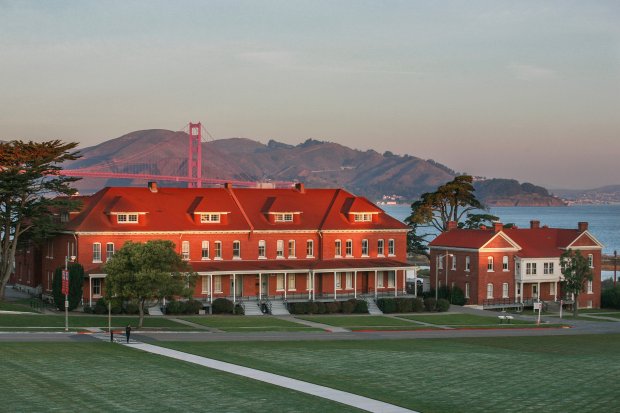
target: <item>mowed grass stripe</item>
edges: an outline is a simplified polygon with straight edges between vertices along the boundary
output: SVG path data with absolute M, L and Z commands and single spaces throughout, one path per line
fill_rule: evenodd
M 405 327 L 403 328 L 409 327 L 413 328 L 418 327 L 413 323 L 403 320 L 397 318 L 381 316 L 337 316 L 325 315 L 323 316 L 297 316 L 297 318 L 310 321 L 333 326 L 346 328 L 361 327 Z
M 51 327 L 64 328 L 65 322 L 64 315 L 17 314 L 0 314 L 0 327 Z M 108 324 L 108 316 L 78 315 L 69 315 L 69 326 L 72 328 L 83 328 L 92 327 L 107 328 Z M 193 328 L 162 317 L 145 317 L 144 322 L 144 328 L 150 329 L 192 330 Z M 135 328 L 138 324 L 138 316 L 112 316 L 112 328 L 124 328 L 127 324 L 131 324 Z
M 245 331 L 251 329 L 266 331 L 321 331 L 321 330 L 290 321 L 268 316 L 237 316 L 211 315 L 209 316 L 199 316 L 179 317 L 181 319 L 212 328 L 216 328 L 225 331 Z
M 467 314 L 441 314 L 425 315 L 421 314 L 419 315 L 399 315 L 398 317 L 409 320 L 418 321 L 437 325 L 454 326 L 476 326 L 493 325 L 500 326 L 498 317 L 482 316 Z M 536 322 L 515 319 L 510 320 L 510 324 L 523 325 L 532 325 Z
M 525 411 L 558 412 L 606 411 L 617 403 L 616 397 L 620 392 L 620 335 L 588 335 L 580 336 L 518 337 L 451 339 L 303 342 L 167 343 L 161 345 L 196 354 L 292 377 L 354 393 L 423 412 L 521 412 Z
M 323 399 L 172 359 L 150 354 L 115 344 L 101 343 L 0 343 L 0 363 L 5 380 L 2 390 L 2 410 L 15 412 L 46 411 L 129 412 L 150 412 L 154 411 L 175 412 L 199 411 L 236 412 L 244 411 L 251 412 L 269 411 L 288 412 L 355 412 L 359 410 Z

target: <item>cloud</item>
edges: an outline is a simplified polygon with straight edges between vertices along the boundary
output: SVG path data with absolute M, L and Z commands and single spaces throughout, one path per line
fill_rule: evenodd
M 538 80 L 551 79 L 557 77 L 557 73 L 555 70 L 539 66 L 534 65 L 522 64 L 512 64 L 507 67 L 516 79 L 527 81 L 534 81 Z

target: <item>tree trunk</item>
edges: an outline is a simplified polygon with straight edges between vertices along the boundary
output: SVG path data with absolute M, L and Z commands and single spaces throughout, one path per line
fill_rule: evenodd
M 573 316 L 576 317 L 578 316 L 578 294 L 575 294 L 574 297 L 573 312 Z
M 140 300 L 138 301 L 139 313 L 139 320 L 138 329 L 141 329 L 143 325 L 144 315 L 144 305 L 145 301 L 144 300 Z

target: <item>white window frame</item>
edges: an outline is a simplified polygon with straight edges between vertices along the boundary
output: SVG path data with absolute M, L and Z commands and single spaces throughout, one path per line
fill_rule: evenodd
M 210 248 L 209 241 L 207 240 L 203 240 L 201 244 L 201 260 L 210 260 Z
M 353 243 L 351 239 L 347 239 L 345 242 L 345 256 L 348 257 L 352 257 L 353 255 Z
M 494 290 L 493 285 L 492 283 L 488 283 L 487 286 L 487 299 L 493 299 Z
M 465 259 L 465 271 L 468 272 L 471 270 L 471 260 L 470 256 L 466 256 Z
M 190 260 L 190 245 L 189 241 L 185 240 L 183 241 L 182 242 L 181 253 L 182 259 L 186 261 Z
M 210 277 L 208 276 L 202 276 L 202 294 L 210 294 Z
M 488 258 L 487 256 L 487 272 L 494 272 L 494 258 L 493 256 L 489 256 Z
M 342 281 L 342 275 L 340 272 L 336 272 L 335 274 L 334 272 L 335 281 L 335 285 L 337 290 L 341 290 L 342 288 L 341 279 Z
M 266 241 L 264 240 L 259 240 L 258 243 L 258 259 L 265 259 L 267 258 L 266 253 Z
M 309 239 L 306 244 L 306 252 L 307 258 L 314 258 L 314 241 Z
M 388 283 L 387 287 L 390 288 L 394 288 L 396 285 L 396 272 L 394 271 L 388 271 Z
M 371 222 L 372 220 L 372 214 L 370 213 L 354 213 L 354 222 Z
M 306 273 L 306 291 L 307 291 L 311 290 L 312 286 L 312 276 L 309 272 L 307 275 Z
M 377 275 L 377 288 L 384 288 L 384 274 L 382 271 L 378 271 L 376 277 Z
M 138 218 L 138 214 L 136 213 L 119 213 L 121 214 L 117 214 L 117 223 L 120 224 L 133 224 L 138 223 L 139 219 Z
M 101 251 L 101 244 L 100 242 L 97 242 L 93 243 L 93 249 L 92 247 L 93 253 L 92 262 L 95 263 L 100 263 L 102 262 Z
M 362 257 L 368 257 L 369 255 L 369 244 L 367 239 L 363 239 L 362 242 L 361 251 Z
M 346 272 L 346 289 L 353 289 L 353 273 L 351 272 Z
M 241 242 L 238 240 L 234 240 L 232 246 L 232 257 L 234 260 L 238 260 L 241 259 Z
M 586 286 L 586 290 L 587 294 L 593 294 L 593 280 L 587 280 Z
M 221 293 L 223 292 L 222 287 L 222 276 L 220 275 L 215 275 L 213 276 L 214 292 L 217 293 Z
M 342 256 L 342 242 L 340 239 L 336 239 L 335 242 L 334 246 L 335 250 L 334 255 L 336 258 L 341 258 Z
M 220 223 L 221 221 L 221 214 L 215 213 L 201 213 L 200 216 L 200 223 Z
M 284 291 L 285 289 L 285 274 L 279 273 L 281 274 L 276 274 L 276 291 Z
M 395 256 L 395 240 L 393 239 L 389 239 L 388 242 L 388 256 L 392 257 Z
M 503 283 L 502 286 L 502 298 L 508 298 L 509 296 L 509 283 Z
M 505 271 L 509 271 L 509 257 L 506 255 L 504 255 L 502 259 L 502 270 Z
M 92 281 L 92 291 L 93 297 L 100 297 L 101 295 L 101 288 L 102 284 L 101 282 L 101 278 L 93 278 Z
M 384 239 L 379 239 L 377 243 L 377 256 L 380 257 L 384 257 L 385 247 L 385 243 Z
M 457 266 L 457 259 L 456 255 L 452 255 L 452 263 L 451 270 L 456 270 Z
M 214 244 L 214 259 L 217 260 L 222 260 L 222 252 L 223 254 L 222 247 L 222 242 L 220 241 L 215 241 Z
M 288 257 L 289 259 L 293 259 L 296 258 L 296 241 L 293 239 L 292 239 L 288 241 Z
M 593 254 L 588 254 L 588 264 L 590 268 L 594 268 L 594 259 Z
M 293 213 L 278 213 L 274 214 L 274 221 L 277 222 L 293 222 L 294 218 L 293 217 Z
M 287 285 L 287 290 L 290 291 L 296 291 L 296 274 L 294 273 L 286 275 L 288 276 Z
M 465 284 L 465 298 L 468 299 L 470 298 L 470 284 L 471 283 L 467 282 Z
M 284 240 L 277 240 L 276 245 L 276 258 L 279 259 L 283 259 L 284 257 Z
M 106 262 L 108 261 L 114 256 L 115 252 L 115 246 L 113 242 L 110 242 L 106 243 Z

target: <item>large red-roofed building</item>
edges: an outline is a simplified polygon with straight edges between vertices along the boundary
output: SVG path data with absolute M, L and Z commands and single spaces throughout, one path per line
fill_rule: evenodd
M 127 241 L 140 242 L 156 239 L 170 240 L 199 277 L 194 294 L 195 298 L 208 302 L 219 297 L 227 297 L 235 301 L 254 299 L 311 300 L 337 300 L 365 295 L 404 295 L 406 290 L 406 271 L 413 267 L 407 263 L 406 240 L 407 226 L 389 215 L 365 198 L 358 197 L 342 189 L 306 189 L 301 183 L 290 189 L 240 189 L 227 185 L 223 188 L 164 188 L 150 182 L 148 187 L 108 187 L 85 199 L 80 213 L 62 216 L 66 224 L 65 230 L 50 240 L 41 253 L 40 281 L 43 294 L 51 292 L 54 269 L 64 265 L 65 257 L 71 257 L 84 266 L 86 277 L 83 297 L 86 304 L 92 304 L 104 295 L 106 275 L 102 265 Z
M 602 245 L 588 230 L 588 223 L 581 221 L 576 229 L 550 228 L 533 219 L 529 228 L 504 227 L 501 223 L 495 223 L 494 228 L 472 229 L 458 229 L 454 223 L 450 223 L 449 229 L 441 234 L 429 244 L 431 259 L 431 286 L 458 286 L 464 291 L 468 304 L 487 306 L 516 303 L 531 303 L 538 300 L 547 301 L 572 300 L 561 289 L 562 275 L 560 265 L 560 257 L 563 252 L 569 249 L 577 250 L 588 259 L 593 272 L 593 280 L 586 283 L 584 291 L 579 296 L 579 307 L 600 308 L 601 274 L 601 259 Z

